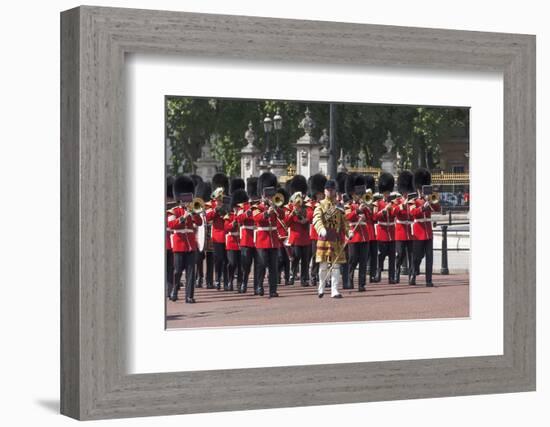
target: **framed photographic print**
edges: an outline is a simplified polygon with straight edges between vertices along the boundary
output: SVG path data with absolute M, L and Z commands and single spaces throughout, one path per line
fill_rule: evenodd
M 61 231 L 61 412 L 83 420 L 527 391 L 535 390 L 535 211 L 523 207 L 535 205 L 535 36 L 82 6 L 61 14 Z

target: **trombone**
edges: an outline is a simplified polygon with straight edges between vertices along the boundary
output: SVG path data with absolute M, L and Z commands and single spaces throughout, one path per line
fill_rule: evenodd
M 192 201 L 187 205 L 187 209 L 191 211 L 195 214 L 201 214 L 205 209 L 205 203 L 203 199 L 199 197 L 196 197 L 192 199 Z

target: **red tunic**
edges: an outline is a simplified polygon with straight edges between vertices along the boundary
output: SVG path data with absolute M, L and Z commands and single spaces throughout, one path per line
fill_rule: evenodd
M 289 228 L 289 236 L 288 243 L 292 246 L 307 246 L 311 244 L 310 231 L 309 229 L 313 213 L 305 207 L 302 210 L 303 218 L 300 218 L 300 215 L 292 210 L 288 210 L 285 218 L 285 222 Z
M 349 222 L 349 227 L 350 231 L 355 230 L 353 235 L 349 242 L 354 243 L 366 242 L 370 240 L 368 229 L 368 220 L 372 221 L 372 212 L 367 208 L 360 209 L 360 204 L 355 201 L 351 202 L 346 212 L 346 218 Z
M 166 250 L 172 250 L 171 236 L 172 232 L 170 229 L 167 229 L 166 234 Z M 168 218 L 170 217 L 171 213 L 167 212 L 166 213 L 167 225 L 168 223 Z
M 318 234 L 314 227 L 312 223 L 313 215 L 315 209 L 318 203 L 317 201 L 313 200 L 312 200 L 308 202 L 307 211 L 308 209 L 308 217 L 310 222 L 309 231 L 310 238 L 313 242 L 314 241 L 318 240 Z
M 253 216 L 256 226 L 256 237 L 255 235 L 256 248 L 260 249 L 275 248 L 280 248 L 282 245 L 278 235 L 277 221 L 275 212 L 268 215 L 267 210 L 270 207 L 262 203 L 257 206 L 256 212 Z M 276 208 L 278 214 L 282 219 L 284 216 L 284 211 L 280 208 Z
M 237 219 L 237 214 L 234 212 L 230 212 L 224 220 L 225 240 L 226 250 L 232 250 L 236 251 L 240 250 L 239 225 Z
M 415 206 L 411 210 L 411 214 L 414 219 L 413 226 L 413 240 L 428 240 L 433 239 L 433 233 L 431 221 L 431 216 L 432 208 L 434 212 L 435 211 L 440 211 L 440 205 L 438 204 L 432 205 L 431 208 L 424 209 L 425 200 L 419 198 L 415 200 Z
M 382 210 L 389 204 L 384 200 L 380 200 L 375 203 L 376 209 L 375 208 L 374 218 L 377 222 L 376 227 L 376 234 L 377 240 L 382 242 L 395 241 L 395 218 L 394 207 L 390 207 L 388 211 Z
M 223 216 L 221 216 L 216 210 L 217 204 L 217 200 L 212 200 L 211 204 L 211 208 L 206 211 L 206 221 L 212 225 L 212 241 L 215 243 L 225 243 L 225 228 Z
M 172 238 L 172 250 L 175 252 L 189 252 L 197 250 L 197 244 L 195 236 L 195 227 L 202 224 L 202 220 L 199 214 L 192 214 L 185 218 L 183 217 L 187 210 L 183 207 L 175 207 L 170 211 L 170 215 L 168 218 L 168 226 L 172 231 L 171 240 Z
M 402 198 L 399 198 L 396 207 L 394 208 L 396 225 L 395 228 L 395 240 L 400 241 L 407 241 L 413 239 L 412 230 L 412 224 L 413 218 L 410 212 L 411 208 L 411 204 L 407 203 L 406 199 Z
M 255 233 L 255 224 L 250 207 L 250 203 L 246 202 L 243 207 L 243 209 L 239 210 L 237 216 L 237 220 L 240 226 L 240 247 L 255 247 L 254 235 Z

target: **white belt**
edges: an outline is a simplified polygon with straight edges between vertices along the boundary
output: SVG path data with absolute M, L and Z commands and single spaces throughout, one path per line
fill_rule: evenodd
M 237 232 L 229 232 L 231 233 L 227 233 L 226 236 L 239 236 L 239 233 Z
M 254 226 L 243 225 L 242 227 L 241 225 L 241 229 L 254 230 L 257 228 Z
M 176 230 L 172 230 L 173 232 L 178 233 L 193 233 L 196 231 L 192 229 L 178 229 Z
M 432 218 L 417 218 L 419 219 L 414 219 L 414 222 L 422 223 L 427 222 L 432 222 Z
M 363 225 L 367 225 L 367 223 L 362 221 L 358 221 L 360 222 L 350 222 L 349 226 L 350 224 L 350 226 Z
M 407 221 L 396 220 L 396 223 L 399 224 L 412 224 L 412 221 L 405 220 Z
M 378 225 L 391 226 L 395 225 L 395 223 L 393 222 L 378 222 Z
M 278 229 L 275 227 L 258 227 L 257 226 L 256 231 L 275 231 Z

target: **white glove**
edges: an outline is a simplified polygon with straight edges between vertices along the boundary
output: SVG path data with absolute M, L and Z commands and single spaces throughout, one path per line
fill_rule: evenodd
M 326 237 L 327 233 L 327 232 L 326 228 L 322 228 L 324 229 L 320 229 L 322 230 L 320 231 L 319 236 L 323 238 Z
M 353 237 L 354 233 L 351 229 L 348 233 L 348 239 L 351 239 Z

